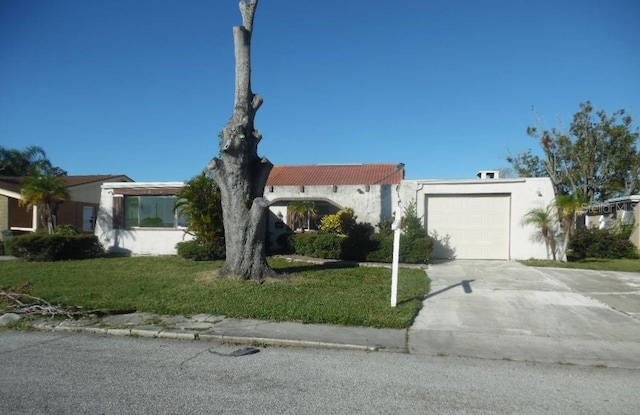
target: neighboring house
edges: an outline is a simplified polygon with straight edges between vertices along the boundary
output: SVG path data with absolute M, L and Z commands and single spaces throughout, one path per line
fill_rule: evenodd
M 185 184 L 184 182 L 135 182 L 133 183 L 106 183 L 102 185 L 98 218 L 95 232 L 103 246 L 110 252 L 135 255 L 159 255 L 176 254 L 176 243 L 193 239 L 192 235 L 186 233 L 187 219 L 174 212 L 174 205 L 180 191 Z
M 280 234 L 291 231 L 292 224 L 288 222 L 288 206 L 290 202 L 305 200 L 314 201 L 319 217 L 334 213 L 343 208 L 353 208 L 359 222 L 369 222 L 375 226 L 383 219 L 392 217 L 397 205 L 397 187 L 405 177 L 404 163 L 389 164 L 300 165 L 274 166 L 268 179 L 264 195 L 270 202 L 269 229 L 270 240 L 273 245 Z
M 619 221 L 625 224 L 634 224 L 636 225 L 630 236 L 629 240 L 636 246 L 640 248 L 640 232 L 637 225 L 640 224 L 640 211 L 639 207 L 640 199 L 640 195 L 630 195 L 606 200 L 605 202 L 597 205 L 591 206 L 586 209 L 586 225 L 589 227 L 594 227 L 602 229 L 609 229 L 614 222 Z
M 58 206 L 56 218 L 56 225 L 66 224 L 72 225 L 86 232 L 93 232 L 95 223 L 96 214 L 100 199 L 100 186 L 106 182 L 117 182 L 132 181 L 129 177 L 122 175 L 91 175 L 89 176 L 63 176 L 71 197 L 70 201 L 65 201 Z M 39 228 L 38 208 L 29 209 L 19 205 L 21 185 L 24 177 L 0 177 L 0 231 L 12 231 L 33 232 Z

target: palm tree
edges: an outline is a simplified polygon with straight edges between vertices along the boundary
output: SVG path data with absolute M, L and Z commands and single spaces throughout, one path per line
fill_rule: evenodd
M 522 226 L 531 225 L 536 226 L 539 230 L 543 240 L 544 240 L 546 249 L 547 259 L 550 259 L 550 253 L 552 254 L 554 262 L 556 259 L 556 243 L 554 226 L 556 222 L 556 218 L 553 212 L 553 207 L 551 206 L 545 208 L 537 208 L 533 209 L 527 213 L 522 221 Z
M 219 238 L 224 237 L 224 228 L 222 215 L 221 196 L 219 188 L 216 182 L 204 173 L 201 173 L 190 180 L 181 190 L 173 209 L 177 211 L 179 216 L 183 216 L 188 218 L 188 227 L 187 231 L 203 241 L 212 242 Z
M 22 197 L 19 203 L 22 206 L 26 206 L 30 209 L 34 207 L 38 207 L 40 214 L 40 219 L 41 225 L 47 228 L 50 234 L 54 232 L 54 219 L 57 206 L 64 201 L 70 199 L 70 195 L 65 180 L 60 176 L 56 175 L 49 171 L 47 171 L 40 174 L 36 173 L 24 179 L 22 183 L 21 192 Z
M 573 235 L 575 229 L 577 213 L 580 211 L 582 205 L 579 200 L 575 195 L 557 195 L 554 204 L 559 216 L 561 231 L 562 229 L 562 245 L 559 258 L 564 259 L 572 234 Z
M 26 176 L 32 174 L 34 167 L 41 167 L 47 169 L 52 169 L 51 164 L 47 157 L 45 150 L 41 147 L 33 145 L 28 147 L 24 150 L 10 149 L 0 146 L 0 176 Z
M 287 208 L 288 212 L 289 220 L 289 225 L 295 229 L 297 223 L 300 223 L 302 228 L 305 219 L 307 223 L 307 229 L 310 229 L 311 218 L 316 217 L 318 213 L 318 209 L 313 201 L 303 200 L 298 201 L 293 201 L 289 203 Z

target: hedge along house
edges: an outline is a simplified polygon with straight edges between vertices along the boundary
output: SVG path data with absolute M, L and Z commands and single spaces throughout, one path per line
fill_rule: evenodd
M 434 257 L 438 259 L 491 259 L 508 260 L 513 259 L 546 258 L 546 249 L 542 240 L 537 237 L 538 229 L 533 225 L 522 226 L 522 221 L 528 212 L 535 208 L 546 208 L 554 199 L 553 187 L 550 178 L 532 178 L 500 179 L 498 171 L 481 171 L 476 179 L 448 180 L 406 180 L 402 182 L 401 191 L 403 204 L 415 199 L 418 213 L 423 219 L 427 231 L 434 239 Z
M 271 246 L 274 246 L 279 235 L 293 230 L 288 209 L 290 203 L 303 200 L 314 202 L 318 218 L 335 213 L 343 208 L 353 208 L 359 222 L 366 222 L 376 225 L 383 219 L 391 218 L 397 205 L 397 194 L 396 189 L 405 176 L 404 163 L 394 164 L 355 164 L 274 166 L 268 179 L 264 195 L 270 202 L 268 228 Z
M 57 208 L 56 225 L 71 225 L 85 232 L 93 232 L 101 193 L 101 185 L 106 182 L 131 182 L 130 178 L 124 175 L 86 175 L 82 176 L 61 176 L 67 184 L 71 199 L 63 202 Z M 22 197 L 20 193 L 23 177 L 0 177 L 0 231 L 5 235 L 14 232 L 32 232 L 40 228 L 38 208 L 29 209 L 19 204 Z
M 187 219 L 173 210 L 180 191 L 184 186 L 185 182 L 137 182 L 133 183 L 103 183 L 95 233 L 106 250 L 116 253 L 138 255 L 161 255 L 176 254 L 176 243 L 193 239 L 192 235 L 186 233 Z

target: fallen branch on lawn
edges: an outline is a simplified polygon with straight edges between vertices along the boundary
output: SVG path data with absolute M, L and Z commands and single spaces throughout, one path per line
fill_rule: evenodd
M 70 319 L 77 319 L 84 316 L 103 316 L 108 315 L 133 313 L 137 309 L 99 310 L 83 310 L 82 307 L 73 306 L 53 305 L 41 298 L 30 295 L 32 286 L 31 282 L 28 282 L 17 288 L 7 287 L 0 287 L 0 301 L 4 302 L 11 308 L 13 313 L 25 315 L 39 315 L 53 317 L 60 316 L 64 316 Z
M 65 307 L 57 305 L 52 305 L 43 299 L 23 293 L 17 293 L 0 290 L 0 299 L 4 300 L 12 309 L 12 312 L 18 314 L 41 315 L 52 317 L 63 315 L 69 318 L 74 318 L 74 314 Z M 24 299 L 32 300 L 29 302 L 23 302 Z

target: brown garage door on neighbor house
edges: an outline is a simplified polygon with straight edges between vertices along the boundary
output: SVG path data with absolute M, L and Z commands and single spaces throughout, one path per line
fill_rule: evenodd
M 434 256 L 441 259 L 454 257 L 458 259 L 509 259 L 510 255 L 510 194 L 482 194 L 480 195 L 426 195 L 425 207 L 426 226 L 430 234 L 436 232 L 440 241 L 434 244 Z

